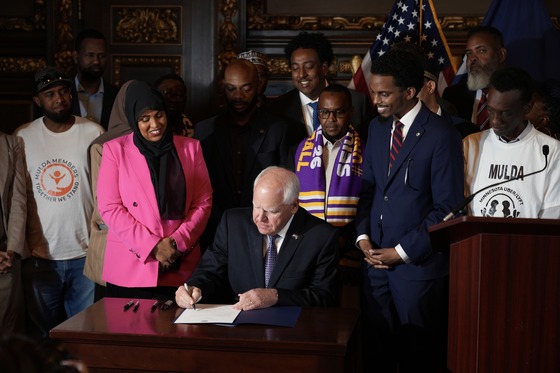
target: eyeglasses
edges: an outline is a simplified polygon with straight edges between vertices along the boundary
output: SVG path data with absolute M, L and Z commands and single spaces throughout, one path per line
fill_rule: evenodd
M 331 114 L 333 114 L 335 119 L 341 118 L 345 117 L 348 113 L 350 109 L 342 109 L 332 110 L 320 109 L 319 111 L 318 109 L 318 114 L 319 118 L 323 119 L 327 119 L 329 118 Z

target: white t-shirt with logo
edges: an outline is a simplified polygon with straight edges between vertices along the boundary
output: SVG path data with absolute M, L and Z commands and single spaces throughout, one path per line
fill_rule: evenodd
M 97 124 L 81 117 L 76 116 L 74 125 L 65 132 L 57 133 L 51 131 L 44 125 L 42 117 L 24 125 L 17 129 L 16 134 L 23 139 L 28 172 L 30 176 L 38 213 L 43 233 L 48 243 L 48 248 L 42 247 L 31 248 L 33 255 L 46 259 L 63 260 L 84 257 L 87 249 L 89 236 L 89 223 L 94 206 L 90 182 L 89 168 L 87 152 L 91 142 L 103 132 L 103 128 Z
M 463 140 L 463 148 L 465 160 L 465 194 L 469 195 L 487 186 L 536 171 L 541 170 L 545 165 L 545 157 L 542 150 L 543 145 L 549 145 L 548 166 L 545 171 L 484 190 L 477 194 L 469 205 L 469 215 L 489 217 L 524 218 L 560 218 L 560 169 L 559 165 L 560 151 L 560 142 L 553 138 L 538 131 L 529 123 L 530 131 L 517 142 L 504 143 L 496 136 L 491 129 L 470 135 Z

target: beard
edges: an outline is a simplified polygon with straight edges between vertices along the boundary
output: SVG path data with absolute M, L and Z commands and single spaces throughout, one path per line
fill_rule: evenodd
M 69 122 L 72 117 L 72 113 L 71 108 L 66 109 L 60 112 L 45 111 L 43 108 L 44 114 L 44 115 L 52 121 L 56 123 L 63 124 Z
M 101 78 L 103 74 L 103 68 L 98 71 L 86 69 L 81 71 L 81 79 L 88 82 L 94 82 Z
M 490 79 L 493 72 L 499 69 L 499 64 L 494 61 L 492 61 L 484 65 L 478 63 L 474 66 L 468 66 L 468 74 L 467 85 L 470 91 L 474 91 L 488 87 L 490 84 Z
M 489 74 L 484 71 L 479 73 L 475 74 L 469 72 L 468 74 L 467 85 L 469 89 L 469 90 L 474 91 L 488 87 L 490 83 L 490 74 Z
M 256 94 L 255 95 L 251 101 L 247 103 L 247 105 L 244 110 L 240 110 L 233 105 L 237 102 L 235 101 L 228 102 L 228 106 L 231 113 L 238 117 L 244 117 L 253 111 L 253 109 L 257 106 L 258 98 Z

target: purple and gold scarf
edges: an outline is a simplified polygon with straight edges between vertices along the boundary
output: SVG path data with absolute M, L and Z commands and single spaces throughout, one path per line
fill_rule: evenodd
M 310 137 L 300 143 L 295 157 L 296 173 L 300 182 L 300 192 L 299 197 L 300 205 L 313 215 L 326 221 L 335 226 L 343 226 L 354 220 L 361 187 L 362 165 L 363 160 L 360 136 L 350 125 L 349 130 L 343 139 L 334 164 L 330 182 L 329 195 L 325 196 L 326 186 L 325 168 L 322 155 L 323 151 L 323 139 L 321 126 Z

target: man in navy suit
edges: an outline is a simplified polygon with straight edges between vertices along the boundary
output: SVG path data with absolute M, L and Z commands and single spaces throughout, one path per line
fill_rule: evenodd
M 445 362 L 448 256 L 432 247 L 427 228 L 441 221 L 463 199 L 463 160 L 459 133 L 443 119 L 431 111 L 416 97 L 424 82 L 422 65 L 411 53 L 394 50 L 376 59 L 372 63 L 370 86 L 372 97 L 379 114 L 370 124 L 367 145 L 364 154 L 363 181 L 356 221 L 357 245 L 365 255 L 364 288 L 365 303 L 364 311 L 366 364 L 367 370 L 383 372 L 442 371 Z
M 225 212 L 217 230 L 213 246 L 206 251 L 191 278 L 187 280 L 190 290 L 180 286 L 176 293 L 176 302 L 180 307 L 189 308 L 204 296 L 205 301 L 215 301 L 216 293 L 223 293 L 222 289 L 231 287 L 232 293 L 219 301 L 234 303 L 234 297 L 239 296 L 235 308 L 245 310 L 264 308 L 276 305 L 283 306 L 333 306 L 336 301 L 336 290 L 338 233 L 336 229 L 324 221 L 311 215 L 304 209 L 298 206 L 299 180 L 293 172 L 273 166 L 261 172 L 254 181 L 253 207 L 233 209 Z M 276 262 L 266 283 L 266 264 L 269 249 L 275 250 Z M 270 239 L 274 240 L 275 248 L 267 247 Z
M 292 80 L 295 88 L 280 96 L 267 105 L 266 109 L 278 115 L 283 116 L 290 120 L 294 125 L 293 131 L 297 137 L 298 142 L 310 136 L 319 124 L 317 120 L 314 127 L 312 103 L 317 103 L 321 91 L 329 84 L 326 79 L 330 65 L 333 61 L 334 55 L 330 41 L 321 33 L 313 33 L 301 32 L 289 42 L 285 49 L 285 54 L 290 64 Z M 368 98 L 364 94 L 350 89 L 354 111 L 350 122 L 357 131 L 361 133 L 360 126 L 371 119 L 371 106 Z

